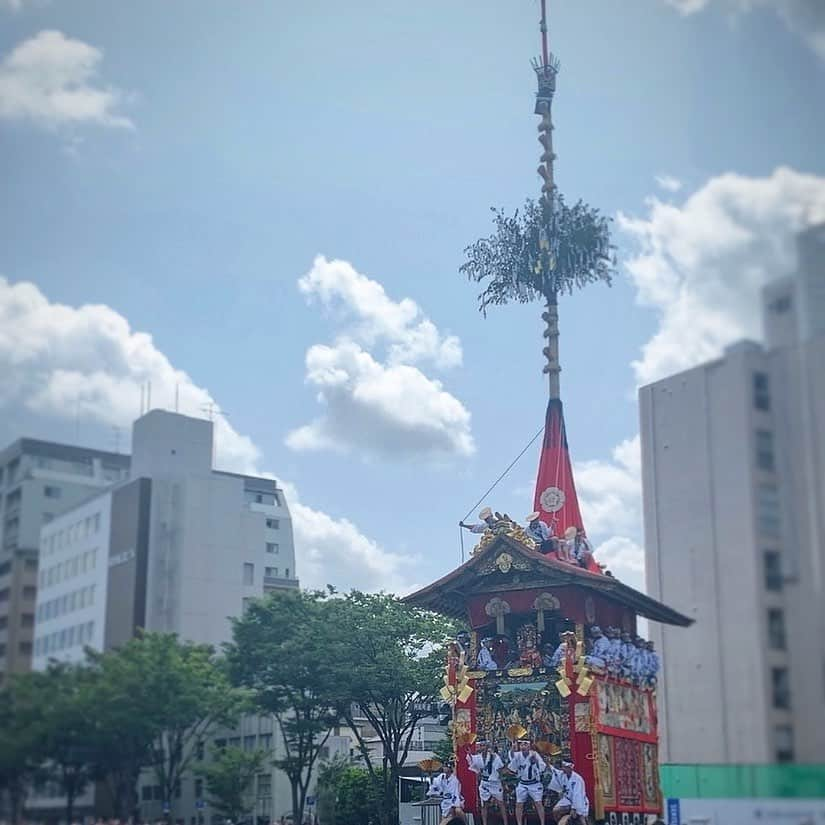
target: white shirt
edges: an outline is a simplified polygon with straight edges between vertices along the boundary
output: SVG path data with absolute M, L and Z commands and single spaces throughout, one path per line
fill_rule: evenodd
M 468 766 L 470 770 L 481 776 L 482 780 L 497 785 L 501 784 L 499 772 L 505 766 L 499 754 L 488 751 L 486 758 L 481 754 L 468 754 Z
M 537 543 L 541 543 L 548 540 L 553 536 L 553 532 L 543 521 L 539 520 L 534 528 L 532 524 L 528 525 L 525 532 Z
M 542 758 L 539 754 L 532 750 L 525 756 L 520 750 L 515 752 L 511 753 L 508 768 L 518 775 L 520 782 L 529 783 L 533 783 L 540 780 L 542 774 L 546 769 L 546 765 Z
M 454 773 L 448 777 L 443 772 L 432 780 L 428 794 L 429 796 L 440 795 L 445 801 L 449 801 L 453 806 L 460 806 L 462 801 L 461 788 L 460 783 L 457 777 Z
M 569 778 L 562 769 L 551 768 L 553 774 L 550 785 L 550 789 L 562 794 L 556 805 L 569 805 L 579 816 L 586 816 L 589 812 L 589 802 L 587 798 L 583 777 L 572 770 Z
M 489 649 L 483 646 L 479 651 L 477 659 L 477 668 L 484 670 L 498 670 L 499 668 L 492 655 Z

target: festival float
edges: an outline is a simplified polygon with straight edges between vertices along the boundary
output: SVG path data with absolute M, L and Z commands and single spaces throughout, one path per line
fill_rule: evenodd
M 408 603 L 454 618 L 469 629 L 450 649 L 441 697 L 452 706 L 451 731 L 465 811 L 481 822 L 478 776 L 469 769 L 467 757 L 482 739 L 501 755 L 505 768 L 502 775 L 508 822 L 515 823 L 515 777 L 507 769 L 510 748 L 527 739 L 549 767 L 543 778 L 545 822 L 551 823 L 558 794 L 552 790 L 553 768 L 571 762 L 585 784 L 591 822 L 642 823 L 662 810 L 658 765 L 658 724 L 656 703 L 657 655 L 637 638 L 637 619 L 688 627 L 692 620 L 616 579 L 594 557 L 587 542 L 576 493 L 560 394 L 558 298 L 590 283 L 610 281 L 614 266 L 608 220 L 581 201 L 569 207 L 555 187 L 551 108 L 560 64 L 548 49 L 546 12 L 542 1 L 541 22 L 542 55 L 532 63 L 538 82 L 535 109 L 539 121 L 541 196 L 511 217 L 496 212 L 494 234 L 467 248 L 462 273 L 485 287 L 479 297 L 480 310 L 512 301 L 542 300 L 549 397 L 530 524 L 525 529 L 505 513 L 482 512 L 482 522 L 472 527 L 481 536 L 469 559 L 456 569 L 405 599 Z M 525 804 L 525 820 L 538 821 L 536 803 Z M 495 804 L 487 809 L 487 823 L 502 821 Z

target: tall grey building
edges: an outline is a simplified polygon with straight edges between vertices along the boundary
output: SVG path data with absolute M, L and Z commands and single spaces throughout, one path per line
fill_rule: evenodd
M 129 466 L 129 456 L 115 453 L 22 437 L 0 452 L 0 684 L 7 674 L 29 670 L 32 651 L 39 548 L 41 527 L 96 492 L 126 477 Z
M 696 619 L 688 630 L 654 626 L 650 631 L 664 653 L 660 699 L 661 757 L 664 762 L 740 763 L 786 761 L 825 762 L 825 622 L 825 225 L 799 236 L 798 274 L 772 283 L 763 291 L 764 343 L 741 342 L 728 348 L 721 358 L 641 388 L 640 402 L 647 592 Z
M 45 668 L 49 660 L 81 661 L 86 646 L 103 651 L 123 644 L 140 629 L 173 633 L 186 640 L 218 646 L 231 638 L 230 618 L 242 615 L 246 602 L 272 590 L 298 587 L 290 512 L 282 490 L 274 479 L 213 470 L 213 423 L 154 409 L 134 422 L 130 478 L 86 499 L 41 527 L 33 668 Z M 145 771 L 139 790 L 144 818 L 160 818 L 166 801 L 176 821 L 207 821 L 197 803 L 203 796 L 202 781 L 186 776 L 176 800 L 161 800 L 150 773 Z M 247 717 L 239 729 L 214 735 L 246 747 L 274 748 L 272 719 Z M 267 815 L 278 806 L 285 809 L 288 796 L 285 775 L 269 769 L 258 778 L 259 809 Z M 53 817 L 63 804 L 57 789 L 43 789 L 31 799 L 27 810 L 33 815 Z M 94 797 L 91 789 L 78 803 L 78 813 L 92 813 Z M 198 752 L 208 759 L 209 741 Z

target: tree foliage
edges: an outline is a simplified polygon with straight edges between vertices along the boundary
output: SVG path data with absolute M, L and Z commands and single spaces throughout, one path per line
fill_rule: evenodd
M 243 705 L 244 694 L 231 686 L 211 647 L 181 641 L 173 634 L 143 633 L 118 649 L 104 653 L 89 653 L 90 663 L 97 673 L 95 701 L 97 721 L 95 743 L 98 759 L 108 784 L 116 815 L 123 819 L 131 816 L 137 807 L 135 788 L 142 768 L 153 767 L 165 801 L 171 801 L 176 787 L 194 757 L 194 744 L 210 725 L 230 721 Z
M 368 594 L 354 591 L 343 598 L 329 601 L 330 626 L 336 633 L 330 644 L 330 652 L 344 665 L 336 681 L 340 713 L 354 732 L 364 764 L 375 786 L 380 803 L 380 821 L 385 824 L 395 822 L 397 817 L 397 788 L 400 771 L 406 761 L 415 728 L 420 720 L 429 713 L 443 682 L 444 644 L 454 636 L 455 628 L 452 622 L 434 614 L 404 604 L 396 596 L 385 594 Z M 366 718 L 380 745 L 377 754 L 371 747 L 366 734 L 356 717 Z
M 96 674 L 89 669 L 80 665 L 53 662 L 43 671 L 26 674 L 21 680 L 21 688 L 28 692 L 30 701 L 40 710 L 39 722 L 42 752 L 47 758 L 41 765 L 41 777 L 50 779 L 59 786 L 65 799 L 65 817 L 67 822 L 73 822 L 75 800 L 83 793 L 89 783 L 99 775 L 100 768 L 94 743 L 95 737 L 97 708 L 95 698 Z
M 330 629 L 326 607 L 327 595 L 317 592 L 281 591 L 253 603 L 242 618 L 233 620 L 233 643 L 226 647 L 228 664 L 235 683 L 250 690 L 255 704 L 260 710 L 275 717 L 284 753 L 273 763 L 287 775 L 291 785 L 293 820 L 301 823 L 313 769 L 333 727 L 341 719 L 335 704 L 335 684 L 341 673 L 341 664 L 325 645 Z
M 196 767 L 195 772 L 203 777 L 209 797 L 209 803 L 214 811 L 232 822 L 238 822 L 251 810 L 249 792 L 256 776 L 261 770 L 265 762 L 266 753 L 260 750 L 247 751 L 234 747 L 212 748 L 212 761 L 205 765 Z
M 320 767 L 317 784 L 319 821 L 324 825 L 380 825 L 379 813 L 382 801 L 375 782 L 367 770 L 349 764 L 341 760 L 334 760 Z
M 28 688 L 28 681 L 25 677 L 13 676 L 7 686 L 0 690 L 0 790 L 7 799 L 13 825 L 20 822 L 27 789 L 37 773 L 46 753 L 43 744 L 42 708 L 33 694 Z
M 580 200 L 571 208 L 558 193 L 551 204 L 545 198 L 538 202 L 528 199 L 523 209 L 508 217 L 502 210 L 493 209 L 495 230 L 489 237 L 480 239 L 465 249 L 466 262 L 458 270 L 474 282 L 485 285 L 478 297 L 480 310 L 485 314 L 489 306 L 514 302 L 525 303 L 541 298 L 553 301 L 559 293 L 572 293 L 575 289 L 596 281 L 611 282 L 614 266 L 608 218 Z

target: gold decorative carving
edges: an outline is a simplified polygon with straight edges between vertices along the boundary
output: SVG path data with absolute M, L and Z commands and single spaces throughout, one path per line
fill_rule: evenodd
M 509 603 L 499 597 L 493 597 L 485 606 L 485 614 L 496 619 L 496 633 L 503 636 L 505 630 L 504 619 L 505 615 L 511 612 L 511 608 Z
M 525 531 L 522 526 L 518 524 L 507 515 L 496 512 L 495 515 L 496 520 L 491 527 L 484 532 L 478 545 L 471 551 L 471 555 L 475 555 L 481 552 L 493 542 L 498 536 L 505 535 L 521 543 L 529 549 L 536 549 L 536 543 Z

